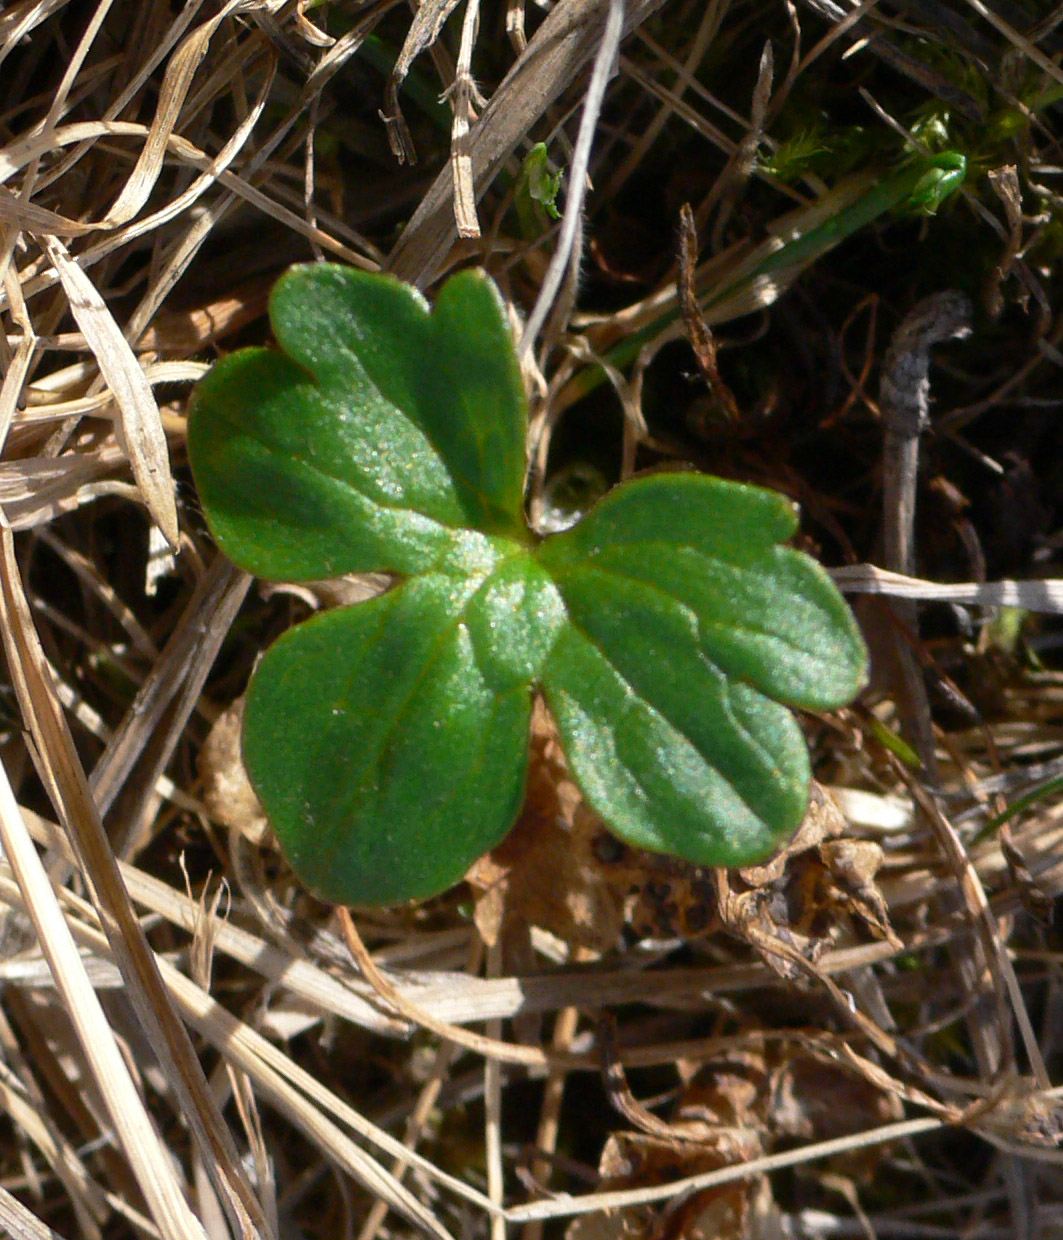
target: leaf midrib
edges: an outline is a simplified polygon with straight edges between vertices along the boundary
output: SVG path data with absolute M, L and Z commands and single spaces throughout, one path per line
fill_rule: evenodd
M 380 744 L 376 751 L 372 762 L 367 762 L 354 790 L 343 802 L 345 807 L 357 802 L 373 771 L 379 769 L 385 756 L 390 758 L 394 750 L 394 738 L 404 730 L 397 725 L 409 715 L 411 708 L 425 682 L 438 663 L 457 630 L 466 620 L 468 610 L 474 601 L 488 586 L 499 569 L 513 557 L 508 557 L 494 566 L 466 598 L 453 618 L 437 632 L 430 644 L 430 652 L 423 664 L 420 672 L 406 693 L 396 704 L 396 709 L 388 715 L 380 734 Z M 506 694 L 490 693 L 493 700 L 493 713 Z M 400 590 L 417 580 L 423 580 L 432 574 L 418 574 L 416 578 L 397 587 Z M 470 635 L 470 643 L 475 659 L 476 647 Z M 349 680 L 345 683 L 344 701 L 348 695 Z M 533 682 L 530 677 L 524 687 L 530 690 Z M 481 667 L 476 663 L 482 679 L 486 680 Z M 450 800 L 454 794 L 449 794 L 443 801 Z
M 792 652 L 807 657 L 808 651 L 782 635 L 753 624 L 728 624 L 718 621 L 705 621 L 690 604 L 657 583 L 611 567 L 605 568 L 594 564 L 592 556 L 587 556 L 583 561 L 570 561 L 565 567 L 571 573 L 582 572 L 612 577 L 642 587 L 676 605 L 694 617 L 698 636 L 705 630 L 739 635 L 746 632 L 778 642 Z M 708 556 L 685 543 L 686 549 L 710 566 L 721 564 L 733 568 L 726 560 Z M 664 552 L 674 551 L 675 544 L 653 542 L 639 545 L 649 548 L 662 548 Z M 550 565 L 550 572 L 563 596 L 564 590 L 560 579 L 565 572 L 558 572 Z M 728 678 L 745 682 L 757 687 L 747 676 L 730 675 L 721 668 L 721 674 Z M 753 574 L 758 580 L 770 579 L 771 573 Z

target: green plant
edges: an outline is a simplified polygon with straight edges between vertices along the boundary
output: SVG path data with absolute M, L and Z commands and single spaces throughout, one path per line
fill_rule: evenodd
M 515 186 L 514 201 L 522 236 L 527 240 L 534 240 L 547 231 L 551 224 L 561 218 L 557 206 L 557 197 L 561 189 L 562 175 L 550 162 L 546 143 L 537 143 L 529 151 L 522 164 Z
M 570 766 L 588 799 L 618 834 L 638 845 L 714 865 L 742 864 L 764 856 L 801 821 L 808 797 L 809 763 L 801 728 L 782 703 L 823 710 L 848 701 L 864 681 L 865 652 L 850 612 L 819 565 L 784 542 L 797 527 L 792 505 L 776 493 L 689 473 L 658 474 L 618 486 L 571 529 L 541 540 L 523 519 L 526 407 L 515 352 L 497 291 L 482 273 L 462 272 L 443 286 L 432 313 L 417 291 L 389 278 L 323 264 L 292 269 L 272 291 L 271 318 L 279 350 L 249 348 L 220 361 L 194 393 L 188 427 L 192 468 L 209 525 L 221 549 L 246 570 L 273 580 L 310 580 L 372 570 L 393 573 L 398 582 L 377 599 L 317 615 L 281 636 L 261 661 L 248 692 L 243 752 L 249 773 L 296 873 L 321 896 L 349 903 L 389 903 L 436 893 L 460 879 L 470 863 L 501 840 L 521 807 L 533 691 L 540 689 L 555 719 Z

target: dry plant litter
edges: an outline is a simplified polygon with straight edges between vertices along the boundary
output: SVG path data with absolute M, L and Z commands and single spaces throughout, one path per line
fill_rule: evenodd
M 1058 368 L 1063 9 L 1013 2 L 559 0 L 551 7 L 370 3 L 16 0 L 0 9 L 0 611 L 6 655 L 0 795 L 0 1227 L 15 1237 L 387 1235 L 744 1236 L 1051 1236 L 1063 1229 L 1060 942 L 1049 917 L 1063 889 L 1063 701 L 1058 616 L 1063 608 Z M 821 782 L 801 833 L 773 863 L 724 875 L 637 853 L 606 836 L 567 775 L 546 719 L 539 720 L 527 808 L 513 835 L 451 897 L 385 912 L 328 910 L 296 889 L 239 782 L 238 700 L 257 653 L 297 615 L 371 592 L 379 583 L 264 588 L 219 559 L 207 540 L 183 459 L 187 391 L 222 350 L 265 339 L 267 289 L 288 263 L 318 257 L 387 269 L 429 291 L 455 265 L 484 264 L 509 296 L 532 401 L 530 508 L 540 516 L 572 479 L 689 465 L 781 488 L 804 506 L 806 541 L 859 603 L 878 669 L 872 697 L 837 717 L 806 720 Z M 831 229 L 941 131 L 968 156 L 963 189 L 934 216 L 870 215 L 847 235 Z M 560 224 L 525 236 L 512 209 L 522 159 L 539 139 L 567 173 Z M 901 354 L 922 420 L 892 464 L 906 498 L 882 505 L 879 470 Z M 971 308 L 935 336 L 911 312 L 957 287 Z

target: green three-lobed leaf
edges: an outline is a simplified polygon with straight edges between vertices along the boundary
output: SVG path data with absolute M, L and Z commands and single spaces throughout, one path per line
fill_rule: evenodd
M 625 484 L 606 496 L 575 528 L 539 542 L 526 527 L 522 510 L 526 413 L 519 371 L 500 298 L 485 275 L 465 271 L 445 284 L 432 311 L 415 290 L 389 278 L 324 264 L 292 269 L 273 290 L 270 316 L 280 350 L 243 350 L 219 362 L 194 393 L 188 447 L 205 514 L 219 545 L 238 565 L 267 579 L 300 581 L 371 570 L 394 573 L 399 582 L 379 599 L 317 615 L 287 633 L 265 654 L 249 689 L 244 740 L 245 763 L 292 865 L 309 887 L 337 902 L 382 904 L 433 894 L 449 886 L 511 827 L 522 799 L 533 693 L 540 690 L 555 718 L 570 765 L 588 800 L 619 835 L 639 845 L 712 865 L 743 864 L 764 856 L 799 824 L 809 793 L 809 755 L 790 706 L 827 709 L 849 701 L 863 681 L 866 656 L 850 612 L 821 567 L 785 543 L 797 525 L 791 504 L 772 492 L 693 474 L 661 474 Z

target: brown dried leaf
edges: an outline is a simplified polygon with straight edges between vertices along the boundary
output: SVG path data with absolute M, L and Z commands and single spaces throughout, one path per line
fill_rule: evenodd
M 771 1074 L 770 1105 L 767 1121 L 775 1136 L 816 1142 L 829 1140 L 902 1119 L 903 1106 L 897 1097 L 842 1066 L 829 1063 L 790 1044 L 781 1055 Z
M 844 909 L 877 938 L 891 942 L 899 950 L 902 944 L 890 925 L 887 905 L 874 880 L 883 860 L 882 848 L 873 841 L 849 839 L 825 840 L 819 847 L 819 853 L 831 876 L 834 899 L 838 906 Z
M 749 1224 L 752 1213 L 763 1217 L 765 1210 L 777 1212 L 766 1177 L 756 1177 L 751 1181 L 739 1181 L 693 1194 L 680 1200 L 667 1211 L 667 1225 L 662 1234 L 661 1212 L 656 1206 L 638 1206 L 576 1218 L 566 1231 L 566 1240 L 641 1240 L 665 1234 L 697 1240 L 745 1240 L 750 1235 Z M 744 1156 L 736 1147 L 729 1158 L 712 1148 L 687 1144 L 674 1145 L 659 1139 L 633 1134 L 617 1134 L 606 1141 L 600 1165 L 603 1191 L 656 1186 L 760 1156 L 763 1152 L 754 1138 Z
M 814 783 L 810 809 L 797 834 L 767 865 L 745 868 L 732 875 L 720 876 L 720 916 L 729 930 L 755 947 L 774 970 L 791 981 L 804 973 L 794 952 L 813 964 L 831 944 L 842 917 L 851 917 L 875 937 L 900 945 L 889 924 L 887 905 L 873 881 L 882 861 L 882 850 L 873 842 L 840 837 L 848 825 L 829 791 Z
M 845 832 L 848 824 L 840 808 L 830 791 L 817 782 L 813 780 L 808 809 L 797 831 L 783 847 L 763 865 L 742 868 L 739 872 L 743 881 L 751 887 L 764 886 L 781 878 L 792 858 L 819 844 L 822 840 L 839 836 Z
M 198 764 L 204 802 L 212 818 L 224 825 L 238 831 L 254 845 L 261 845 L 270 835 L 269 822 L 247 774 L 243 761 L 241 743 L 245 698 L 241 697 L 217 719 L 200 753 Z
M 465 877 L 476 893 L 475 921 L 487 944 L 494 944 L 511 929 L 524 931 L 532 925 L 543 927 L 571 946 L 604 952 L 616 942 L 623 925 L 621 897 L 595 861 L 594 845 L 602 830 L 600 820 L 588 810 L 568 773 L 548 714 L 539 702 L 533 718 L 531 754 L 525 805 L 512 831 L 498 847 L 475 863 Z
M 721 376 L 718 365 L 716 341 L 700 307 L 695 286 L 698 249 L 697 231 L 693 212 L 688 202 L 681 206 L 679 234 L 680 239 L 678 292 L 682 316 L 698 366 L 720 413 L 730 422 L 741 419 L 741 413 L 731 390 Z
M 999 1138 L 1040 1147 L 1055 1148 L 1063 1142 L 1063 1106 L 1058 1099 L 1028 1078 L 1016 1078 L 1001 1095 L 993 1098 L 975 1126 Z
M 700 938 L 719 928 L 714 872 L 707 868 L 693 865 L 678 858 L 651 853 L 624 845 L 602 826 L 594 843 L 594 854 L 600 867 L 615 888 L 625 896 L 625 918 L 634 933 L 642 939 Z
M 614 1134 L 605 1144 L 599 1166 L 602 1191 L 656 1186 L 697 1174 L 753 1161 L 769 1152 L 761 1113 L 766 1110 L 768 1068 L 754 1035 L 748 1050 L 735 1049 L 699 1073 L 695 1082 L 685 1089 L 669 1122 L 675 1135 L 669 1137 L 663 1120 L 654 1134 L 627 1132 Z M 696 1193 L 677 1202 L 668 1212 L 665 1234 L 709 1240 L 744 1240 L 752 1234 L 772 1234 L 751 1230 L 753 1217 L 765 1222 L 777 1212 L 767 1177 L 759 1176 Z M 660 1236 L 663 1224 L 658 1208 L 639 1206 L 575 1221 L 566 1232 L 566 1240 L 588 1240 Z

